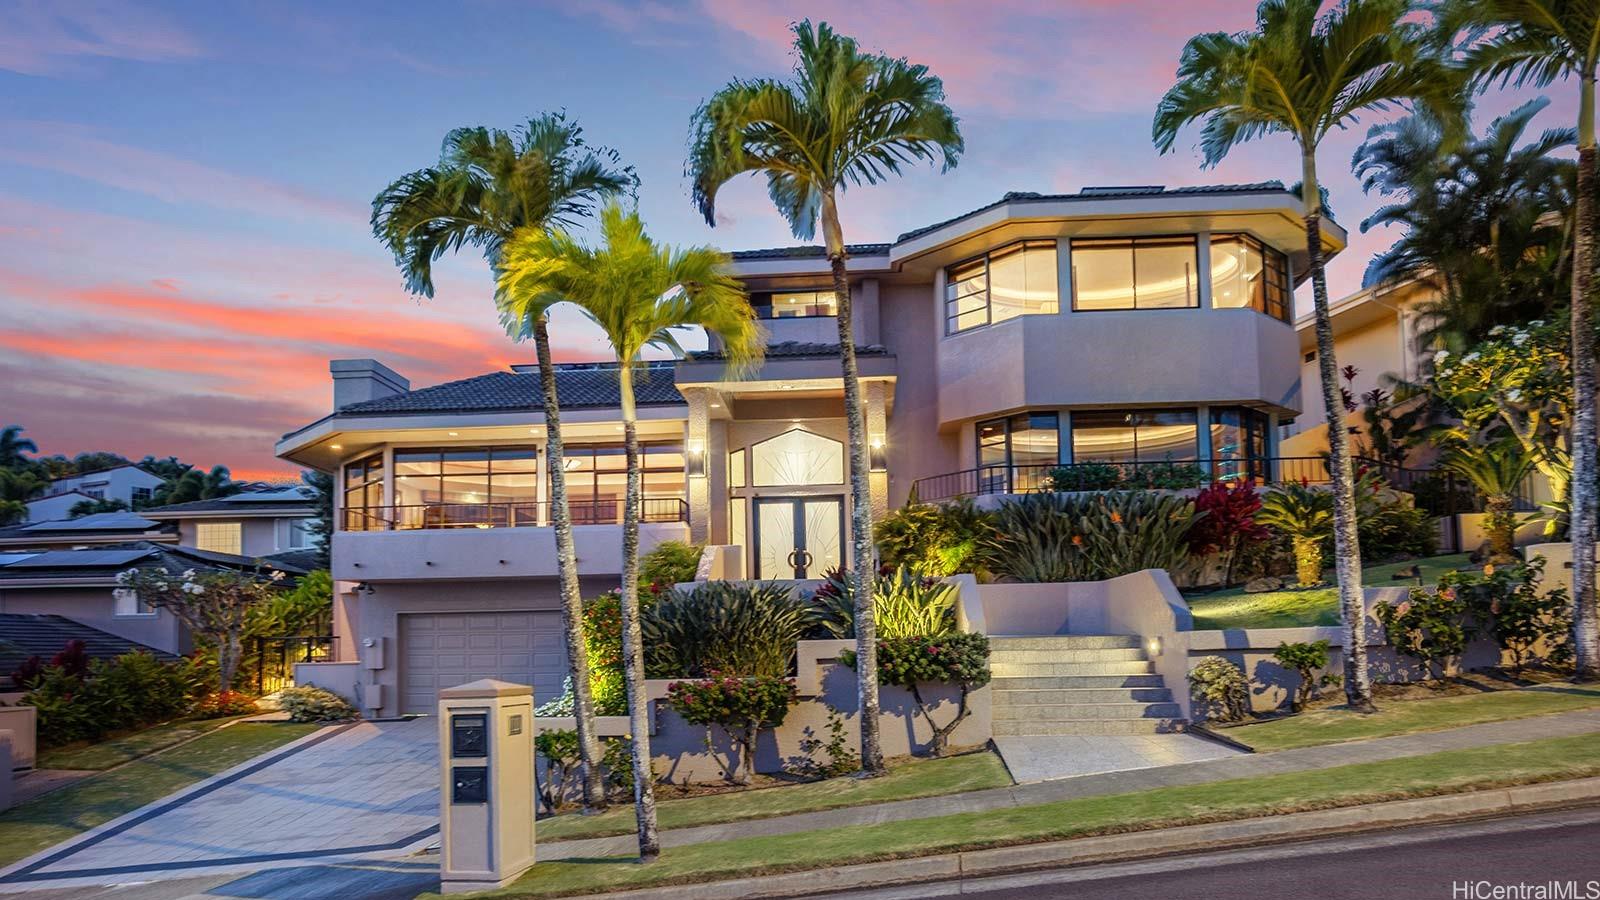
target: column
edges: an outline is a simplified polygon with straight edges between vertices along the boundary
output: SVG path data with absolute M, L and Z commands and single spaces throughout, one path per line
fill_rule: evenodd
M 710 535 L 711 507 L 710 479 L 706 476 L 710 465 L 709 416 L 710 391 L 705 388 L 689 388 L 682 391 L 689 407 L 685 439 L 685 454 L 687 497 L 689 512 L 690 540 L 698 544 L 707 541 Z
M 536 525 L 545 526 L 551 524 L 553 518 L 550 503 L 548 469 L 549 462 L 547 449 L 548 443 L 548 435 L 543 446 L 537 447 L 536 458 L 536 503 L 535 507 Z
M 887 436 L 887 405 L 888 383 L 875 380 L 863 383 L 862 388 L 866 406 L 865 412 L 869 457 L 869 483 L 873 521 L 880 521 L 888 515 L 889 484 Z

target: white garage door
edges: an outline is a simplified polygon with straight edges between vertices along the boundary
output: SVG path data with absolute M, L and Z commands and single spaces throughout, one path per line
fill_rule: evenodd
M 560 613 L 550 612 L 415 614 L 401 616 L 401 704 L 403 712 L 429 714 L 437 711 L 437 691 L 487 677 L 533 685 L 538 703 L 559 695 L 566 669 Z

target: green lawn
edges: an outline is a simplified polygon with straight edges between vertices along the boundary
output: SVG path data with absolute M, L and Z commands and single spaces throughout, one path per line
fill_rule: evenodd
M 0 866 L 7 865 L 305 735 L 322 727 L 314 724 L 267 723 L 242 723 L 211 732 L 183 746 L 144 757 L 114 771 L 95 775 L 0 814 Z
M 1600 707 L 1600 687 L 1553 683 L 1533 687 L 1435 699 L 1380 702 L 1379 712 L 1368 715 L 1353 713 L 1341 707 L 1322 709 L 1287 718 L 1226 729 L 1226 735 L 1261 752 L 1461 727 L 1468 725 Z
M 652 866 L 639 866 L 630 856 L 538 863 L 512 886 L 491 895 L 534 898 L 781 872 L 1005 845 L 1251 817 L 1600 774 L 1600 741 L 1588 735 L 1457 751 L 1327 769 L 979 812 L 776 836 L 754 837 L 671 848 Z
M 163 724 L 92 744 L 65 747 L 41 752 L 37 764 L 39 768 L 86 770 L 104 770 L 186 741 L 211 731 L 233 720 L 229 718 L 182 720 Z
M 1339 619 L 1336 587 L 1329 587 L 1247 594 L 1240 587 L 1188 599 L 1196 630 L 1213 630 L 1243 628 L 1276 628 L 1338 625 Z M 1442 573 L 1460 568 L 1470 563 L 1467 554 L 1453 554 L 1363 568 L 1363 583 L 1369 587 L 1413 586 L 1415 580 L 1395 580 L 1393 575 L 1414 565 L 1419 566 L 1425 585 L 1435 584 Z M 1325 577 L 1332 579 L 1331 569 Z
M 925 759 L 899 762 L 886 776 L 865 780 L 843 777 L 817 782 L 687 798 L 661 800 L 658 806 L 660 827 L 668 829 L 763 818 L 812 811 L 1009 786 L 1012 782 L 998 756 L 987 751 L 940 759 Z M 635 813 L 629 804 L 592 817 L 570 812 L 538 823 L 535 831 L 540 842 L 633 833 Z

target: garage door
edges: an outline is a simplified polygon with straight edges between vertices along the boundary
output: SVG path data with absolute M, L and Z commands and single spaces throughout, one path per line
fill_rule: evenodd
M 565 656 L 559 612 L 523 612 L 402 615 L 401 620 L 401 705 L 404 713 L 435 713 L 438 690 L 485 678 L 534 685 L 536 700 L 542 702 L 559 695 L 566 670 Z

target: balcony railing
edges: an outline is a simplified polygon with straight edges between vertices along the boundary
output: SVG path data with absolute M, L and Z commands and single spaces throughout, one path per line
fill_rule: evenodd
M 341 525 L 343 531 L 366 531 L 525 527 L 540 527 L 552 524 L 550 501 L 518 503 L 415 504 L 386 507 L 345 509 Z M 573 525 L 621 524 L 624 503 L 621 499 L 568 501 Z M 641 500 L 641 522 L 688 522 L 688 503 L 680 497 L 648 497 Z

